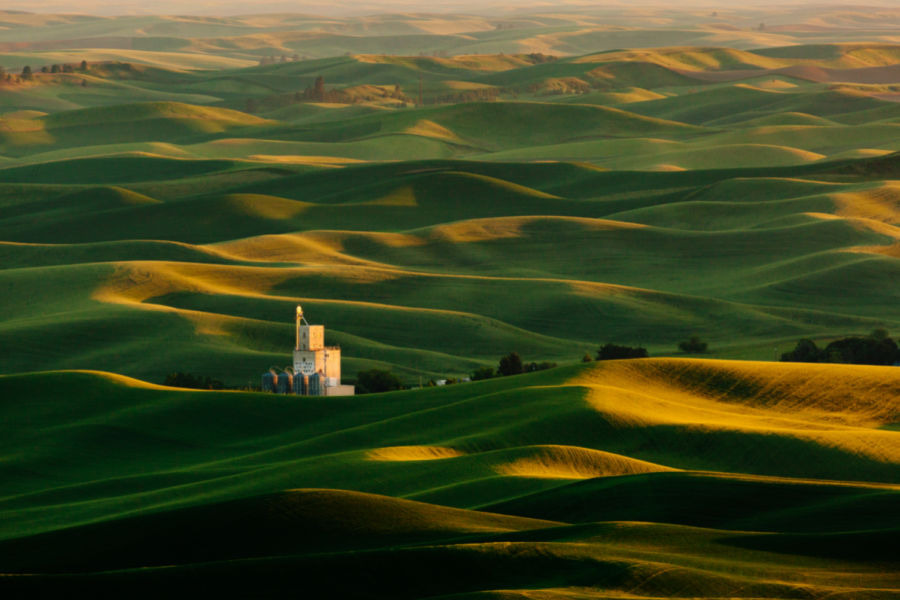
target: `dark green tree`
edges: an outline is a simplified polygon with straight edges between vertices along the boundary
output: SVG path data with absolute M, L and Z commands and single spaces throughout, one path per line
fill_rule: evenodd
M 398 377 L 391 372 L 386 370 L 372 369 L 371 370 L 363 371 L 357 373 L 356 391 L 361 394 L 387 392 L 402 389 L 402 385 Z
M 88 68 L 88 64 L 86 60 L 82 60 L 81 64 L 80 65 L 80 70 L 84 72 L 85 70 L 86 72 Z
M 528 363 L 524 368 L 524 371 L 527 373 L 550 369 L 557 367 L 557 363 L 550 361 L 543 361 L 539 363 L 535 362 Z
M 900 351 L 895 341 L 886 336 L 884 331 L 884 337 L 873 335 L 865 337 L 855 336 L 843 338 L 833 341 L 823 349 L 819 349 L 814 342 L 808 339 L 800 340 L 793 351 L 782 354 L 781 360 L 787 362 L 811 362 L 880 365 L 891 365 L 900 361 Z
M 208 376 L 198 376 L 188 373 L 177 372 L 169 374 L 165 379 L 164 385 L 174 387 L 193 389 L 223 389 L 223 385 L 221 381 L 215 380 Z
M 781 362 L 794 362 L 817 363 L 822 361 L 825 356 L 821 349 L 818 348 L 814 341 L 807 339 L 801 339 L 793 350 L 781 355 Z
M 608 343 L 601 347 L 598 351 L 596 360 L 610 360 L 623 359 L 646 358 L 648 354 L 646 349 L 642 347 L 634 347 L 622 346 Z
M 900 356 L 897 345 L 892 339 L 886 338 L 879 340 L 868 337 L 849 337 L 832 342 L 825 348 L 824 352 L 827 362 L 874 365 L 891 365 L 900 360 Z
M 21 77 L 24 80 L 31 80 L 33 77 L 33 73 L 31 67 L 26 65 L 22 70 Z
M 316 101 L 321 102 L 325 100 L 325 87 L 324 80 L 323 76 L 319 75 L 315 80 L 313 91 L 313 99 Z
M 524 367 L 520 356 L 517 352 L 512 352 L 501 358 L 498 369 L 498 373 L 502 376 L 507 376 L 520 374 L 524 372 Z
M 488 366 L 484 366 L 476 369 L 471 375 L 470 379 L 473 381 L 483 380 L 493 378 L 495 375 L 495 368 Z

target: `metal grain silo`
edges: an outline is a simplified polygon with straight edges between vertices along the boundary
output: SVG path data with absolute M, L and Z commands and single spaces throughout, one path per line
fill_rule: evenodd
M 289 371 L 285 371 L 277 376 L 277 393 L 282 394 L 290 394 L 293 390 L 293 376 Z
M 262 375 L 261 389 L 265 392 L 270 392 L 274 393 L 276 391 L 278 384 L 278 376 L 275 372 L 270 370 Z
M 308 395 L 315 396 L 324 395 L 324 377 L 318 373 L 314 373 L 308 377 L 308 384 L 307 391 Z
M 292 385 L 293 389 L 293 393 L 299 395 L 306 395 L 307 391 L 307 387 L 306 376 L 301 373 L 294 376 Z

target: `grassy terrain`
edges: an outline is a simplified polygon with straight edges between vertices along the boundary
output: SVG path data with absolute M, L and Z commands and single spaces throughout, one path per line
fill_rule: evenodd
M 408 379 L 462 375 L 514 348 L 530 360 L 574 361 L 606 341 L 646 345 L 653 353 L 671 353 L 679 341 L 694 333 L 709 340 L 716 356 L 771 359 L 802 336 L 823 340 L 882 327 L 896 330 L 897 231 L 896 187 L 882 176 L 865 175 L 866 165 L 894 164 L 882 158 L 775 168 L 648 173 L 604 171 L 576 164 L 433 161 L 316 166 L 255 163 L 237 159 L 198 160 L 142 155 L 63 160 L 2 169 L 4 215 L 0 227 L 6 317 L 0 328 L 5 343 L 28 339 L 19 352 L 3 355 L 2 369 L 100 368 L 160 381 L 167 372 L 186 369 L 212 373 L 230 384 L 245 384 L 271 365 L 286 362 L 293 305 L 299 302 L 329 327 L 331 340 L 344 346 L 349 372 L 376 364 L 398 370 Z M 167 353 L 152 351 L 165 338 Z
M 900 53 L 887 32 L 898 16 L 891 9 L 671 9 L 664 20 L 648 19 L 644 9 L 577 8 L 561 14 L 312 16 L 110 17 L 0 13 L 0 62 L 11 71 L 0 87 L 0 589 L 9 597 L 41 597 L 83 589 L 102 596 L 160 597 L 176 587 L 195 594 L 270 598 L 320 588 L 339 598 L 547 599 L 620 598 L 898 598 L 900 368 L 772 363 L 803 337 L 819 342 L 900 327 Z M 364 369 L 390 369 L 408 385 L 469 374 L 514 350 L 527 362 L 556 361 L 561 367 L 521 376 L 363 397 L 280 397 L 244 391 L 186 391 L 157 385 L 175 370 L 208 376 L 247 391 L 267 368 L 289 364 L 296 304 L 342 348 L 345 382 Z M 646 346 L 653 359 L 581 364 L 604 343 Z M 667 358 L 692 334 L 710 343 L 703 357 Z
M 545 590 L 546 598 L 593 597 L 625 591 L 637 597 L 679 596 L 688 585 L 693 596 L 751 593 L 756 597 L 794 597 L 797 593 L 891 596 L 898 557 L 891 539 L 898 529 L 898 433 L 887 428 L 900 417 L 896 401 L 900 376 L 888 367 L 821 366 L 659 359 L 562 368 L 527 376 L 375 397 L 303 399 L 234 392 L 182 392 L 96 371 L 0 376 L 4 418 L 10 433 L 2 443 L 5 488 L 0 503 L 4 572 L 42 574 L 3 577 L 0 585 L 6 592 L 30 594 L 85 587 L 150 595 L 169 585 L 246 591 L 262 583 L 271 595 L 297 584 L 321 586 L 340 570 L 365 569 L 367 579 L 334 584 L 345 597 L 419 597 L 467 593 L 501 597 L 499 589 Z

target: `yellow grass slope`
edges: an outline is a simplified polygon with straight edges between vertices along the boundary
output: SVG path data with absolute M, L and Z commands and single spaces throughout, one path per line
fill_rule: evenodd
M 528 447 L 529 456 L 524 456 L 509 463 L 497 465 L 495 470 L 500 474 L 509 476 L 554 479 L 584 479 L 669 471 L 675 470 L 668 467 L 608 452 L 578 447 L 554 445 Z
M 192 119 L 204 121 L 227 127 L 275 124 L 272 121 L 238 111 L 225 108 L 201 106 L 176 102 L 151 102 L 119 106 L 112 108 L 105 107 L 84 109 L 40 118 L 50 127 L 65 127 L 104 124 L 115 122 L 130 122 L 135 120 L 169 118 Z
M 880 45 L 868 43 L 853 44 L 833 44 L 814 46 L 801 46 L 795 51 L 790 47 L 770 49 L 756 52 L 723 47 L 676 47 L 634 49 L 586 55 L 575 60 L 580 63 L 617 62 L 623 61 L 652 63 L 672 70 L 689 72 L 743 70 L 772 70 L 794 66 L 839 69 L 849 69 L 885 67 L 900 63 L 900 48 L 896 45 Z
M 588 388 L 586 402 L 606 418 L 626 427 L 687 426 L 701 431 L 782 436 L 841 450 L 878 462 L 900 463 L 900 434 L 886 428 L 900 421 L 900 369 L 870 366 L 719 361 L 714 360 L 651 359 L 603 363 L 586 371 L 569 383 Z
M 461 451 L 450 447 L 436 446 L 413 445 L 411 446 L 396 446 L 377 448 L 368 452 L 368 458 L 372 460 L 381 461 L 405 461 L 438 460 L 448 458 L 452 458 L 464 455 Z
M 569 383 L 601 383 L 669 397 L 674 400 L 693 398 L 695 404 L 709 401 L 734 410 L 746 409 L 777 414 L 821 424 L 841 424 L 865 427 L 879 427 L 900 420 L 900 369 L 861 365 L 782 363 L 696 359 L 659 358 L 655 359 L 598 363 L 596 368 L 584 372 Z
M 639 49 L 590 55 L 579 58 L 575 62 L 584 63 L 628 61 L 652 63 L 669 69 L 691 71 L 724 70 L 739 68 L 775 69 L 791 64 L 786 61 L 759 55 L 748 51 L 726 48 L 672 47 L 660 49 Z
M 544 223 L 555 223 L 569 225 L 579 229 L 591 230 L 639 229 L 646 226 L 639 224 L 615 220 L 567 217 L 523 216 L 525 217 L 505 217 L 481 219 L 474 219 L 433 227 L 426 234 L 432 240 L 444 240 L 456 243 L 473 242 L 523 237 L 527 236 L 526 228 L 539 222 Z
M 358 492 L 331 490 L 300 489 L 288 491 L 274 498 L 283 514 L 304 520 L 320 518 L 337 519 L 351 532 L 420 532 L 424 531 L 447 532 L 486 532 L 517 531 L 552 526 L 552 522 L 431 505 L 414 501 Z
M 483 453 L 476 459 L 482 465 L 503 476 L 542 479 L 565 479 L 576 480 L 637 474 L 673 471 L 677 469 L 613 453 L 581 447 L 555 444 L 544 444 Z M 366 456 L 369 460 L 397 462 L 442 460 L 463 457 L 466 453 L 456 448 L 443 446 L 412 445 L 377 448 L 369 451 Z
M 522 56 L 497 54 L 475 55 L 462 55 L 448 58 L 428 57 L 405 57 L 389 55 L 362 54 L 353 56 L 360 63 L 381 64 L 389 64 L 410 67 L 416 69 L 436 65 L 444 68 L 457 69 L 464 71 L 483 71 L 487 72 L 504 71 L 527 66 L 533 64 Z
M 639 229 L 647 226 L 636 223 L 606 219 L 548 216 L 517 216 L 471 219 L 436 226 L 406 233 L 322 230 L 297 233 L 264 235 L 197 247 L 215 255 L 238 261 L 269 262 L 288 262 L 310 265 L 325 265 L 342 264 L 395 269 L 393 266 L 345 253 L 346 246 L 363 241 L 373 246 L 387 248 L 415 247 L 437 242 L 459 243 L 521 238 L 530 235 L 529 228 L 549 224 L 570 227 L 575 230 L 588 231 L 608 231 L 620 229 Z M 369 203 L 392 206 L 415 205 L 416 199 L 411 190 L 402 189 L 393 194 Z M 293 202 L 284 208 L 299 208 L 300 202 Z
M 857 192 L 833 194 L 838 216 L 870 219 L 890 224 L 900 224 L 900 181 L 886 181 L 866 190 Z

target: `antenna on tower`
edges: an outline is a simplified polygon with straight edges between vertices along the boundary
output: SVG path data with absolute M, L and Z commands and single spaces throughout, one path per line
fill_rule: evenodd
M 301 326 L 308 326 L 309 324 L 305 319 L 302 307 L 298 304 L 296 308 L 295 341 L 295 349 L 299 350 L 301 347 L 301 343 L 300 334 Z

